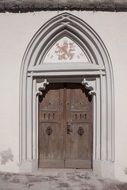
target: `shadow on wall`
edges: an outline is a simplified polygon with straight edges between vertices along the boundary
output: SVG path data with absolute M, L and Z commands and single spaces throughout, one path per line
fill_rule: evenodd
M 5 165 L 7 162 L 12 161 L 13 161 L 13 159 L 14 157 L 10 148 L 8 148 L 8 150 L 1 151 L 0 154 L 0 161 L 1 165 Z

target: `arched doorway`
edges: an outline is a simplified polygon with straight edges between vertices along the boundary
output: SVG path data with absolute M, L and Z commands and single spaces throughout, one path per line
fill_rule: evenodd
M 38 96 L 44 92 L 47 84 L 58 83 L 76 83 L 84 85 L 84 88 L 89 90 L 89 94 L 93 96 L 93 170 L 102 175 L 105 175 L 105 170 L 110 170 L 112 176 L 113 171 L 114 151 L 114 100 L 113 77 L 111 62 L 107 51 L 102 41 L 93 29 L 80 19 L 68 13 L 63 13 L 53 18 L 42 27 L 35 35 L 28 46 L 24 56 L 21 70 L 20 99 L 20 152 L 21 170 L 30 171 L 34 170 L 38 168 L 38 100 Z

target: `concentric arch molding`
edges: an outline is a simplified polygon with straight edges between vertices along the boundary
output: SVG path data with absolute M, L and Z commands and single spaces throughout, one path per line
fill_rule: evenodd
M 114 157 L 115 152 L 114 143 L 114 87 L 113 72 L 110 57 L 106 48 L 100 37 L 98 35 L 89 25 L 79 18 L 71 14 L 65 12 L 54 17 L 39 29 L 30 42 L 25 52 L 22 62 L 20 80 L 20 163 L 21 167 L 26 171 L 26 163 L 30 163 L 28 168 L 31 172 L 33 167 L 37 169 L 38 157 L 38 96 L 36 96 L 38 84 L 44 87 L 46 83 L 43 81 L 48 81 L 49 83 L 64 82 L 81 83 L 85 77 L 85 87 L 90 89 L 90 93 L 94 95 L 96 91 L 96 96 L 93 96 L 93 113 L 94 117 L 93 122 L 93 165 L 93 169 L 97 171 L 95 163 L 100 163 L 101 172 L 103 172 L 102 161 L 105 163 L 113 163 L 115 158 Z M 66 63 L 62 62 L 61 64 L 43 64 L 43 60 L 53 45 L 59 40 L 64 37 L 70 38 L 73 41 L 84 51 L 88 61 L 87 63 Z

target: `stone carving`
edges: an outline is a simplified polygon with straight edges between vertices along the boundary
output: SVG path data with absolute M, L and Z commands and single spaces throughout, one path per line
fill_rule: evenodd
M 88 94 L 91 95 L 96 95 L 96 93 L 94 89 L 94 88 L 91 83 L 84 78 L 82 82 L 82 83 L 85 87 L 85 88 L 89 90 Z
M 49 81 L 48 83 L 47 79 L 44 79 L 44 81 L 40 83 L 37 84 L 37 93 L 36 94 L 37 96 L 42 95 L 42 91 L 44 91 L 45 90 L 47 85 L 49 85 Z

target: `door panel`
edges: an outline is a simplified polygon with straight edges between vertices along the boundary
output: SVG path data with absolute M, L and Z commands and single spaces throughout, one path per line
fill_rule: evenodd
M 39 167 L 64 167 L 64 155 L 63 148 L 64 150 L 64 145 L 63 132 L 64 134 L 63 127 L 63 85 L 52 85 L 52 84 L 48 86 L 46 91 L 39 103 Z
M 45 93 L 41 98 L 39 104 L 39 167 L 50 167 L 83 168 L 91 168 L 92 156 L 92 100 L 91 100 L 83 86 L 79 84 L 75 84 L 71 83 L 72 84 L 50 84 L 47 89 Z
M 70 128 L 70 132 L 67 131 L 66 135 L 66 139 L 65 144 L 66 142 L 65 148 L 66 146 L 65 163 L 65 167 L 74 168 L 91 168 L 91 160 L 92 148 L 91 144 L 92 142 L 91 134 L 92 128 L 91 130 L 92 122 L 92 102 L 88 100 L 88 98 L 85 93 L 85 90 L 83 86 L 79 84 L 70 84 L 72 85 L 67 85 L 66 90 L 66 120 L 68 125 L 67 128 Z

